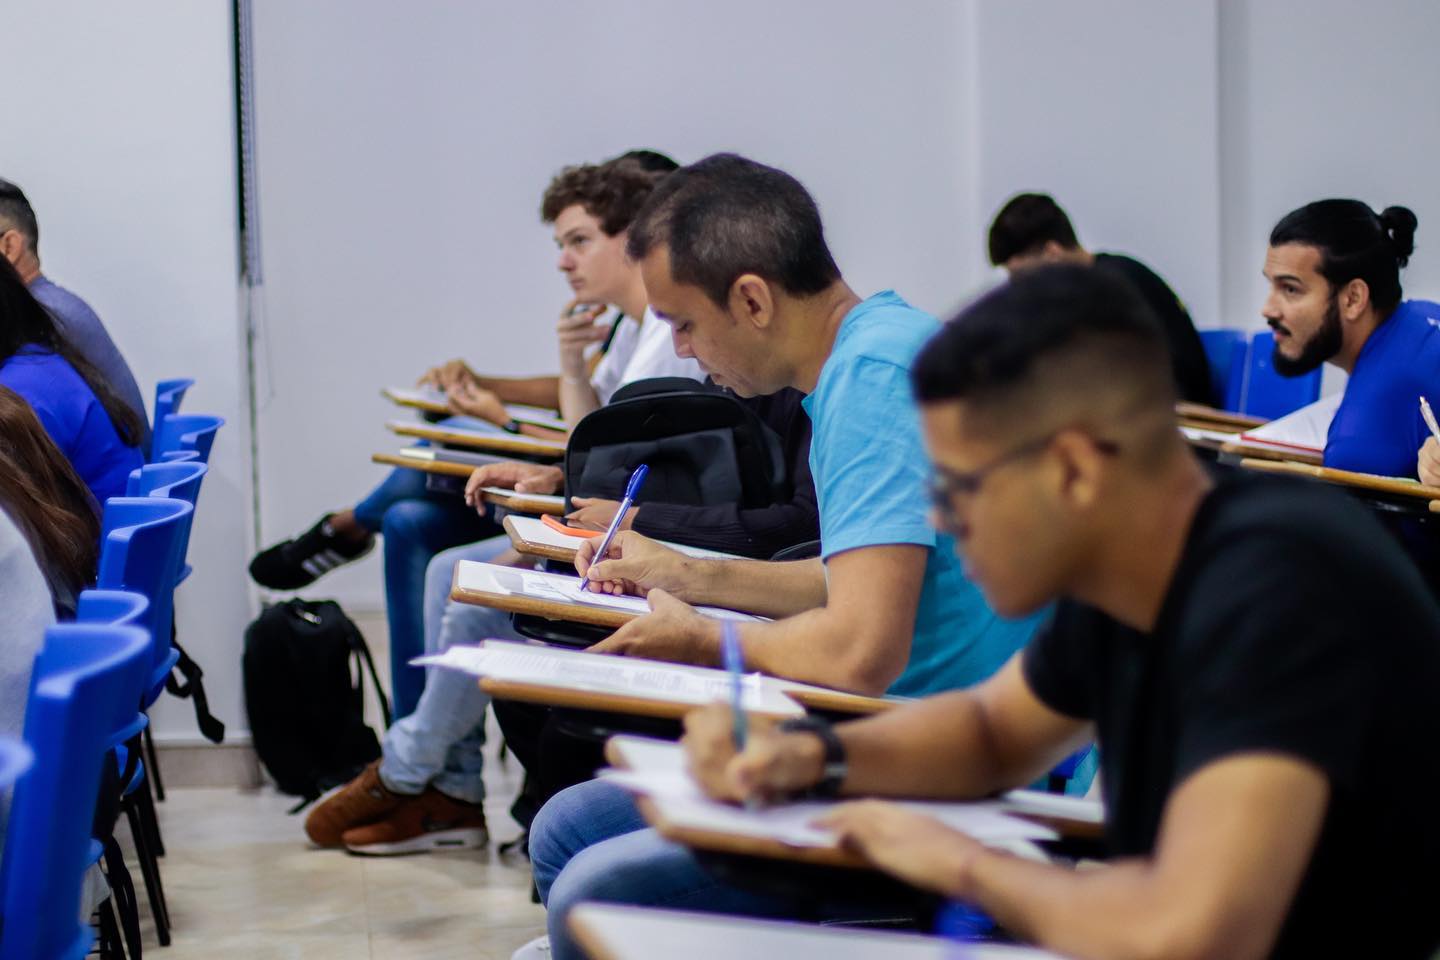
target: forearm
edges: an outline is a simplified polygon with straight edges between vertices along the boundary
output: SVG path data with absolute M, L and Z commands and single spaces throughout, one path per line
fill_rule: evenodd
M 717 560 L 685 557 L 680 563 L 679 581 L 669 591 L 688 603 L 719 606 L 777 618 L 789 617 L 825 605 L 827 593 L 823 564 L 817 559 L 779 563 L 754 560 Z
M 528 405 L 546 409 L 559 409 L 560 399 L 559 387 L 560 381 L 557 376 L 541 376 L 522 378 L 501 378 L 477 376 L 477 383 L 481 388 L 495 393 L 503 402 Z
M 1072 957 L 1147 960 L 1154 957 L 1185 958 L 1258 956 L 1242 949 L 1234 938 L 1216 955 L 1206 944 L 1214 942 L 1218 920 L 1206 921 L 1193 901 L 1157 882 L 1151 862 L 1132 859 L 1093 869 L 1078 870 L 1028 861 L 987 849 L 978 852 L 960 875 L 952 895 L 978 905 L 1017 938 Z
M 894 640 L 893 644 L 872 641 L 858 634 L 840 611 L 822 606 L 772 623 L 746 624 L 740 632 L 746 668 L 775 676 L 868 696 L 881 696 L 903 671 L 908 655 L 910 640 L 908 635 Z
M 600 402 L 594 388 L 588 379 L 581 377 L 562 376 L 559 380 L 559 407 L 562 419 L 572 429 L 585 416 L 599 408 Z

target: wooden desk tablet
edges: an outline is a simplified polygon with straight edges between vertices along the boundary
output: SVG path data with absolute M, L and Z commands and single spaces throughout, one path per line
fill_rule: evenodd
M 1319 466 L 1323 461 L 1323 453 L 1308 451 L 1298 448 L 1246 440 L 1238 437 L 1234 440 L 1222 443 L 1219 448 L 1220 457 L 1224 462 L 1245 464 L 1260 461 L 1276 463 L 1292 463 L 1300 465 Z
M 555 461 L 564 458 L 565 443 L 543 440 L 501 432 L 492 433 L 435 424 L 412 423 L 400 421 L 388 421 L 385 426 L 397 435 L 428 440 L 432 442 L 545 461 Z
M 461 561 L 455 568 L 451 598 L 461 602 L 550 619 L 615 628 L 650 612 L 644 598 L 594 593 L 580 590 L 580 581 L 578 577 L 472 561 Z M 700 605 L 695 607 L 697 611 L 712 618 L 756 622 L 765 618 L 741 612 Z
M 1005 944 L 967 943 L 961 946 L 950 940 L 922 934 L 766 920 L 600 903 L 583 903 L 572 910 L 568 922 L 572 933 L 590 956 L 600 960 L 669 960 L 678 956 L 690 960 L 734 960 L 738 958 L 786 958 L 792 960 L 948 960 L 960 956 L 975 960 L 1058 960 L 1058 955 L 1035 948 Z
M 436 414 L 454 415 L 444 392 L 431 387 L 402 388 L 396 387 L 382 388 L 381 395 L 397 405 Z M 504 407 L 511 417 L 519 422 L 567 433 L 568 427 L 556 411 L 520 404 L 508 404 Z
M 1180 402 L 1175 405 L 1175 412 L 1180 419 L 1197 423 L 1207 424 L 1218 429 L 1231 426 L 1238 431 L 1257 427 L 1268 422 L 1263 418 L 1222 410 L 1195 403 Z
M 1304 476 L 1345 487 L 1359 494 L 1378 494 L 1418 508 L 1440 513 L 1440 487 L 1427 485 L 1401 478 L 1386 477 L 1299 463 L 1279 463 L 1246 458 L 1240 462 L 1241 466 L 1259 471 Z
M 468 479 L 476 466 L 465 463 L 421 457 L 415 454 L 431 452 L 434 448 L 415 447 L 403 450 L 396 454 L 378 453 L 372 454 L 371 460 L 375 463 L 405 468 L 438 475 Z M 522 493 L 499 487 L 483 487 L 480 492 L 483 500 L 514 511 L 527 514 L 561 516 L 564 512 L 564 497 Z M 504 458 L 492 457 L 491 462 L 506 462 Z

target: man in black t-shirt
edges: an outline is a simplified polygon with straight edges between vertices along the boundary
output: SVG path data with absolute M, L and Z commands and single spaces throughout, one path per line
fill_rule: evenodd
M 935 517 L 955 535 L 969 572 L 998 612 L 1014 616 L 1059 600 L 1052 627 L 987 683 L 833 729 L 781 732 L 756 726 L 743 753 L 734 755 L 727 710 L 712 707 L 687 722 L 691 767 L 711 794 L 743 800 L 820 785 L 848 795 L 966 798 L 1027 784 L 1086 741 L 1099 741 L 1110 863 L 1079 872 L 999 853 L 914 811 L 876 800 L 841 805 L 828 819 L 850 848 L 916 886 L 976 904 L 1019 937 L 1075 957 L 1429 957 L 1440 941 L 1440 826 L 1430 809 L 1440 792 L 1440 772 L 1431 755 L 1440 737 L 1440 611 L 1406 557 L 1360 507 L 1316 484 L 1258 476 L 1213 480 L 1176 433 L 1161 334 L 1130 287 L 1094 268 L 1062 265 L 1028 271 L 967 309 L 924 349 L 913 370 L 935 472 Z
M 1024 192 L 1010 199 L 997 214 L 989 231 L 988 244 L 991 265 L 1002 267 L 1013 276 L 1017 271 L 1044 264 L 1071 263 L 1096 266 L 1122 277 L 1136 289 L 1159 321 L 1169 349 L 1169 358 L 1181 400 L 1214 406 L 1223 400 L 1216 396 L 1204 347 L 1182 300 L 1158 274 L 1136 259 L 1122 254 L 1092 253 L 1080 245 L 1068 215 L 1049 195 Z

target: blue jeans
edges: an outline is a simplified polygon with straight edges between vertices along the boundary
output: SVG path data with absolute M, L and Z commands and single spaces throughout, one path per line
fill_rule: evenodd
M 424 687 L 413 712 L 392 724 L 384 738 L 380 777 L 391 789 L 405 793 L 419 793 L 429 785 L 454 799 L 478 804 L 484 798 L 483 771 L 484 717 L 489 700 L 472 676 L 453 670 L 431 667 L 424 672 Z M 474 642 L 489 637 L 518 638 L 505 612 L 449 600 L 454 569 L 460 560 L 488 561 L 509 549 L 510 541 L 504 536 L 442 551 L 428 563 L 424 594 L 425 654 L 436 654 L 456 643 Z
M 401 469 L 395 471 L 355 509 L 356 518 L 370 529 L 381 507 L 379 529 L 382 535 L 387 619 L 389 630 L 393 717 L 400 718 L 413 712 L 424 687 L 424 671 L 408 666 L 410 660 L 424 653 L 423 596 L 426 569 L 430 559 L 442 550 L 497 534 L 497 524 L 466 505 L 461 497 L 453 493 L 435 493 L 423 488 L 424 473 Z
M 647 828 L 628 793 L 604 781 L 594 780 L 567 789 L 550 798 L 532 824 L 529 845 L 533 875 L 546 911 L 553 960 L 569 960 L 586 956 L 567 931 L 569 910 L 582 901 L 616 902 L 762 917 L 793 916 L 793 906 L 779 897 L 767 897 L 718 882 L 702 868 L 687 848 L 662 839 L 655 831 Z

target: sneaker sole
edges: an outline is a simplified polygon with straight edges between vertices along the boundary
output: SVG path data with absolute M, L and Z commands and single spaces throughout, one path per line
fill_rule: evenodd
M 465 828 L 427 833 L 410 839 L 388 843 L 377 843 L 361 845 L 344 844 L 349 853 L 364 856 L 396 856 L 419 853 L 485 848 L 488 844 L 488 831 L 480 828 Z

